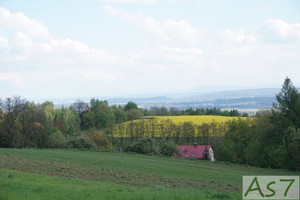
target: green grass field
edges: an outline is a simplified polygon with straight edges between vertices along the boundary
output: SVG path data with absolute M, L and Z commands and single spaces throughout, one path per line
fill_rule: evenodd
M 122 153 L 72 150 L 43 150 L 21 149 L 0 149 L 0 200 L 19 199 L 241 199 L 242 192 L 242 175 L 299 175 L 300 173 L 278 170 L 264 169 L 226 163 L 213 163 L 205 161 L 191 160 L 187 160 L 180 158 L 167 158 L 155 156 L 148 156 Z

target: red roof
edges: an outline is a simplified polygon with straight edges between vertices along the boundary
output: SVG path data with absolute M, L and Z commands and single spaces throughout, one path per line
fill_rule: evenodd
M 208 150 L 212 147 L 209 145 L 181 145 L 176 147 L 180 150 L 181 156 L 182 157 L 184 157 L 190 159 L 201 159 L 203 158 L 203 154 L 206 146 Z M 180 156 L 174 155 L 175 157 L 179 157 Z

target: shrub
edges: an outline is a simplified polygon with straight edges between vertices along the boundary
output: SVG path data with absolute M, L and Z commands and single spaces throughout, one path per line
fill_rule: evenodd
M 155 140 L 154 140 L 150 138 L 142 138 L 138 140 L 138 142 L 133 144 L 126 147 L 125 150 L 126 151 L 134 152 L 142 154 L 158 154 L 158 152 Z
M 176 145 L 172 142 L 165 142 L 164 140 L 160 146 L 159 152 L 160 150 L 160 155 L 169 156 L 171 156 L 175 154 L 179 156 L 180 156 L 180 152 Z
M 49 137 L 49 141 L 48 146 L 51 148 L 64 148 L 65 141 L 65 137 L 63 133 L 58 129 L 56 129 Z
M 97 148 L 104 150 L 112 150 L 113 148 L 112 143 L 102 131 L 95 130 L 91 130 L 84 133 L 84 135 L 90 139 L 96 144 Z
M 69 137 L 66 142 L 65 145 L 66 148 L 70 148 L 85 149 L 96 149 L 97 147 L 95 143 L 90 139 L 86 137 L 82 136 L 72 136 L 74 137 Z
M 163 140 L 159 142 L 159 146 L 158 148 L 158 144 L 154 139 L 148 138 L 141 138 L 137 142 L 130 145 L 125 148 L 125 151 L 134 152 L 141 154 L 150 154 L 167 156 L 171 156 L 175 154 L 180 156 L 180 152 L 176 145 L 172 142 L 167 142 Z

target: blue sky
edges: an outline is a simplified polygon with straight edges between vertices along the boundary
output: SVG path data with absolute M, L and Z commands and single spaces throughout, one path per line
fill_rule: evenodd
M 158 94 L 190 91 L 197 87 L 214 86 L 245 88 L 280 87 L 286 76 L 290 77 L 296 86 L 300 85 L 300 2 L 295 0 L 280 1 L 274 0 L 265 1 L 211 0 L 53 0 L 0 0 L 0 99 L 13 95 L 20 95 L 29 99 L 124 96 L 135 94 Z

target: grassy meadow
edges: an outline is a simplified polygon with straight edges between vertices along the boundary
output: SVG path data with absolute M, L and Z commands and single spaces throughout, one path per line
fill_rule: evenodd
M 204 161 L 192 160 L 188 160 L 181 158 L 170 158 L 132 154 L 111 152 L 68 150 L 44 150 L 22 149 L 0 149 L 0 198 L 5 200 L 14 199 L 241 199 L 242 183 L 242 175 L 295 175 L 295 172 L 279 170 L 264 169 L 241 165 L 237 165 L 226 163 L 213 163 Z

